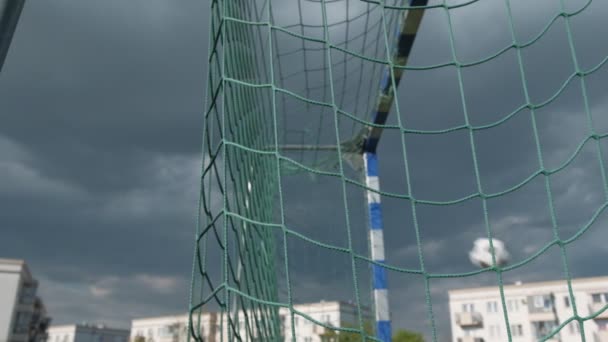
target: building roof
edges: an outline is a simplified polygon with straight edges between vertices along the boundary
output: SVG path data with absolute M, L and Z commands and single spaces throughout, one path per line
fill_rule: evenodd
M 293 303 L 294 310 L 303 311 L 310 314 L 310 310 L 318 310 L 329 307 L 338 308 L 343 307 L 347 307 L 356 311 L 356 304 L 342 301 L 318 301 L 320 302 L 304 303 Z M 137 318 L 132 320 L 132 323 L 139 324 L 148 324 L 152 322 L 159 321 L 176 320 L 189 319 L 189 313 L 185 313 L 183 314 L 179 314 L 145 317 Z M 362 313 L 369 313 L 370 311 L 369 307 L 363 306 L 361 307 Z M 213 313 L 218 314 L 218 312 L 204 312 L 203 315 L 208 315 Z M 279 310 L 289 310 L 289 308 L 281 306 Z
M 188 319 L 189 315 L 188 313 L 181 313 L 183 314 L 164 315 L 160 316 L 142 317 L 133 319 L 132 322 L 143 323 L 151 321 L 155 321 L 170 320 L 170 319 L 175 320 L 180 320 L 185 318 Z M 207 314 L 209 313 L 203 313 L 204 314 L 202 315 Z
M 13 265 L 24 265 L 25 263 L 25 261 L 21 259 L 12 259 L 0 258 L 0 265 L 4 264 Z
M 54 330 L 68 330 L 66 329 L 74 330 L 78 329 L 79 330 L 92 330 L 112 332 L 118 332 L 127 333 L 130 331 L 128 328 L 124 328 L 110 327 L 103 324 L 96 324 L 83 323 L 79 324 L 54 325 L 53 325 L 48 328 L 50 333 Z
M 20 259 L 14 259 L 0 258 L 0 272 L 9 273 L 22 273 L 29 281 L 33 281 L 31 273 L 27 264 L 24 260 Z
M 554 286 L 565 285 L 565 279 L 561 279 L 557 280 L 534 282 L 525 283 L 507 284 L 509 285 L 503 284 L 503 289 L 506 290 L 522 289 L 531 288 L 536 288 L 546 286 Z M 493 286 L 474 287 L 449 290 L 448 295 L 463 294 L 474 292 L 492 291 L 498 289 L 498 285 Z M 602 276 L 598 277 L 576 278 L 572 279 L 572 283 L 579 284 L 585 283 L 608 282 L 608 276 Z

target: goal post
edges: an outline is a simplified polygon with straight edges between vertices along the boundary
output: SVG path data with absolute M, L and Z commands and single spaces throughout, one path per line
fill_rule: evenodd
M 588 222 L 572 224 L 571 237 L 562 236 L 552 181 L 565 173 L 584 148 L 593 149 L 593 162 L 599 166 L 597 188 L 607 188 L 603 144 L 608 133 L 596 129 L 589 101 L 587 76 L 598 75 L 608 62 L 608 56 L 587 69 L 579 65 L 570 20 L 588 10 L 590 1 L 576 10 L 559 1 L 557 15 L 529 40 L 522 40 L 515 32 L 516 23 L 512 11 L 514 0 L 499 0 L 491 3 L 505 13 L 506 46 L 481 56 L 462 58 L 459 43 L 471 50 L 470 36 L 457 42 L 456 13 L 470 20 L 479 16 L 480 1 L 422 0 L 209 0 L 210 31 L 206 104 L 203 122 L 201 185 L 190 303 L 190 339 L 221 341 L 281 341 L 356 340 L 388 342 L 399 329 L 419 330 L 431 341 L 445 340 L 450 333 L 445 330 L 455 318 L 447 310 L 446 288 L 431 289 L 437 282 L 491 283 L 501 306 L 502 340 L 512 340 L 510 313 L 506 307 L 505 279 L 556 249 L 560 254 L 564 280 L 574 312 L 568 317 L 554 320 L 562 325 L 575 320 L 582 324 L 593 319 L 576 311 L 567 250 L 586 233 L 607 205 L 603 201 Z M 546 202 L 551 239 L 546 245 L 518 248 L 509 265 L 497 260 L 493 241 L 505 238 L 504 222 L 491 217 L 491 206 L 533 184 L 541 189 L 534 201 Z M 548 166 L 540 130 L 553 128 L 537 114 L 565 96 L 566 91 L 580 91 L 586 139 L 577 146 L 565 162 L 556 167 Z M 523 50 L 540 47 L 542 39 L 557 21 L 567 29 L 561 53 L 571 56 L 572 72 L 550 97 L 533 99 L 529 78 L 538 75 L 525 67 Z M 499 137 L 514 144 L 513 137 L 529 131 L 531 156 L 524 161 L 512 156 L 512 166 L 533 167 L 532 174 L 519 177 L 514 185 L 504 187 L 498 169 L 482 174 L 482 160 L 494 147 L 479 136 L 498 129 L 510 130 Z M 488 94 L 512 99 L 523 93 L 518 109 L 508 111 L 475 93 L 489 96 L 482 85 L 466 86 L 485 75 L 474 68 L 491 66 L 495 69 L 508 67 L 517 77 L 515 90 Z M 463 247 L 462 256 L 444 245 L 464 239 L 487 241 L 489 259 L 472 266 Z M 435 53 L 429 46 L 440 30 L 447 60 L 432 64 L 426 60 Z M 458 269 L 440 268 L 427 259 L 458 258 Z M 450 220 L 465 221 L 469 226 L 438 232 L 440 218 L 451 225 Z M 416 301 L 417 326 L 403 319 L 410 301 Z M 420 286 L 416 299 L 403 290 L 404 278 Z M 474 102 L 483 102 L 483 115 L 496 117 L 474 120 Z M 435 111 L 441 111 L 418 127 L 412 118 Z M 513 217 L 518 200 L 506 205 L 502 216 Z M 464 168 L 469 178 L 444 181 Z M 556 326 L 541 338 L 548 340 L 564 327 Z M 462 184 L 469 186 L 464 194 L 450 192 Z M 444 163 L 426 163 L 443 152 Z M 447 241 L 433 245 L 430 236 L 441 239 L 445 233 Z M 475 221 L 463 220 L 475 210 Z M 430 127 L 435 117 L 442 125 Z M 442 218 L 447 211 L 457 219 Z M 546 88 L 542 80 L 535 88 Z M 448 84 L 447 73 L 454 81 Z M 418 94 L 424 101 L 413 99 Z
M 367 195 L 369 222 L 369 235 L 371 259 L 375 262 L 372 266 L 373 280 L 373 299 L 376 324 L 376 336 L 380 341 L 387 342 L 392 341 L 392 330 L 390 316 L 390 303 L 388 297 L 388 285 L 387 272 L 381 265 L 385 262 L 383 225 L 381 205 L 379 168 L 378 163 L 377 146 L 381 138 L 383 127 L 387 120 L 405 67 L 414 43 L 424 12 L 424 6 L 428 5 L 428 0 L 410 0 L 408 4 L 414 8 L 405 12 L 397 27 L 396 42 L 387 54 L 392 57 L 385 69 L 380 85 L 380 89 L 376 108 L 372 116 L 374 125 L 369 127 L 369 131 L 365 138 L 362 151 L 364 162 L 365 183 L 368 188 Z M 385 45 L 389 46 L 388 40 Z M 389 38 L 385 34 L 385 39 Z

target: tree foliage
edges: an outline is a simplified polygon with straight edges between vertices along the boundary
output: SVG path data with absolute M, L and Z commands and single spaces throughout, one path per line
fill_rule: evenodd
M 361 334 L 357 332 L 350 332 L 338 331 L 326 328 L 324 333 L 320 335 L 322 342 L 358 342 L 363 341 Z M 396 332 L 392 338 L 392 342 L 425 342 L 423 335 L 412 331 L 401 329 Z M 374 332 L 371 321 L 366 321 L 363 328 L 365 335 L 374 337 Z M 343 323 L 341 327 L 348 328 L 352 328 L 356 329 L 359 327 Z
M 325 329 L 325 333 L 320 335 L 322 342 L 358 342 L 363 340 L 360 332 L 352 332 L 338 331 L 330 329 Z M 372 325 L 372 323 L 368 321 L 364 322 L 363 331 L 367 336 L 374 336 Z M 350 324 L 342 323 L 340 327 L 347 328 L 357 329 L 359 327 Z
M 414 332 L 407 330 L 398 330 L 394 335 L 392 339 L 393 342 L 424 342 L 424 338 L 422 334 Z

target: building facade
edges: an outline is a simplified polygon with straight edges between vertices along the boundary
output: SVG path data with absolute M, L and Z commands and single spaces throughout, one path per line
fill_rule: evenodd
M 310 317 L 316 321 L 328 326 L 339 327 L 359 327 L 357 308 L 354 304 L 336 301 L 322 302 L 294 305 L 294 309 Z M 294 314 L 293 321 L 293 326 L 289 309 L 285 308 L 281 308 L 280 313 L 282 335 L 284 336 L 285 341 L 292 341 L 292 337 L 295 332 L 296 342 L 315 342 L 330 341 L 334 331 L 305 318 L 302 316 Z M 363 321 L 371 323 L 373 320 L 371 313 L 368 308 L 362 308 Z
M 22 260 L 4 259 L 0 259 L 0 341 L 17 342 L 32 342 L 45 341 L 46 337 L 46 332 L 50 319 L 47 315 L 46 309 L 41 299 L 37 296 L 38 282 L 33 277 L 26 263 Z
M 187 314 L 179 315 L 144 318 L 133 320 L 131 324 L 130 341 L 135 342 L 181 342 L 187 340 L 188 332 L 188 320 L 189 316 Z M 209 323 L 205 321 L 210 319 L 209 314 L 206 314 L 201 317 L 201 330 L 208 331 Z M 209 335 L 204 335 L 207 342 Z
M 579 317 L 586 318 L 581 325 L 575 320 L 568 323 L 548 341 L 581 341 L 584 334 L 585 341 L 608 342 L 608 310 L 602 311 L 608 303 L 608 277 L 572 279 L 573 298 L 571 298 L 566 281 L 556 281 L 525 283 L 504 286 L 505 307 L 503 307 L 498 287 L 486 287 L 462 289 L 449 291 L 449 302 L 452 337 L 453 342 L 483 342 L 508 340 L 504 312 L 506 311 L 509 321 L 510 331 L 513 341 L 537 341 L 549 335 L 559 326 L 574 317 L 574 304 Z
M 104 325 L 98 325 L 88 324 L 83 324 L 51 326 L 48 330 L 48 337 L 47 342 L 129 342 L 130 331 L 127 329 L 119 329 L 108 327 Z
M 188 314 L 182 315 L 136 319 L 132 321 L 131 332 L 131 342 L 186 342 L 188 334 Z M 294 309 L 325 325 L 337 327 L 348 326 L 358 326 L 357 309 L 353 304 L 335 301 L 293 305 Z M 289 309 L 280 307 L 279 312 L 280 323 L 277 327 L 283 340 L 292 341 L 291 336 L 294 331 L 297 342 L 314 342 L 329 341 L 330 330 L 299 315 L 293 315 L 293 325 Z M 220 342 L 223 333 L 224 341 L 228 337 L 225 317 L 217 313 L 212 312 L 203 314 L 199 317 L 194 317 L 193 320 L 200 320 L 198 324 L 193 324 L 199 328 L 196 333 L 207 342 Z M 255 326 L 254 312 L 250 312 L 247 319 L 243 313 L 239 314 L 237 330 L 243 341 L 265 341 L 264 336 L 258 336 L 258 330 Z M 366 309 L 363 313 L 365 321 L 370 321 L 372 317 L 370 311 Z

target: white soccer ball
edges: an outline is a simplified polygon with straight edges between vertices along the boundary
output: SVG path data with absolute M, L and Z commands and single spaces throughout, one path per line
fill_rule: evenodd
M 484 268 L 492 266 L 492 253 L 490 247 L 490 241 L 486 238 L 480 238 L 475 240 L 473 248 L 469 253 L 470 260 L 473 264 Z M 492 239 L 492 243 L 493 245 L 495 258 L 497 266 L 504 266 L 508 263 L 510 256 L 503 242 L 497 239 Z

